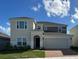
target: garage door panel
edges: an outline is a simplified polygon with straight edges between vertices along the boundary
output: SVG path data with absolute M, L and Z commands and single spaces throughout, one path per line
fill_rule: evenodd
M 60 48 L 58 49 L 63 48 L 67 48 L 67 39 L 63 38 L 46 38 L 44 41 L 44 48 L 49 49 L 51 49 Z

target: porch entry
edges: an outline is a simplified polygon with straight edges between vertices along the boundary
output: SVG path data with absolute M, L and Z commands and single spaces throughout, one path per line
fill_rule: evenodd
M 40 49 L 40 36 L 36 35 L 35 37 L 34 35 L 34 49 Z

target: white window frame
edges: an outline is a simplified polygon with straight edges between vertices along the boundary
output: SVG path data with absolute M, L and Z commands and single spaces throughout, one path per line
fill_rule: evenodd
M 16 41 L 17 41 L 17 44 L 19 47 L 18 42 L 20 42 L 21 42 L 21 46 L 22 46 L 22 41 L 21 37 L 18 37 Z M 20 38 L 20 41 L 19 40 Z
M 22 21 L 23 22 L 24 22 L 24 28 L 20 28 L 20 23 L 21 21 L 18 21 L 17 20 L 16 28 L 18 29 L 27 29 L 27 22 L 25 21 Z M 17 27 L 18 25 L 18 28 Z M 25 27 L 26 25 L 26 28 Z
M 58 32 L 62 32 L 62 28 L 60 25 L 58 28 Z M 59 31 L 59 27 L 61 30 L 61 31 Z
M 25 46 L 23 44 L 24 41 L 22 40 L 25 38 L 26 40 L 26 46 L 27 44 L 27 38 L 26 37 L 22 37 L 18 37 L 16 41 L 17 41 L 17 46 L 19 41 L 18 42 L 18 38 L 22 39 L 21 40 L 21 46 Z

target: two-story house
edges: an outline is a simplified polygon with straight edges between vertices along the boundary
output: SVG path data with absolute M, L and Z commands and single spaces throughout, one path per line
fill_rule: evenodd
M 32 49 L 38 49 L 36 48 L 41 49 L 41 48 L 48 49 L 60 49 L 64 48 L 65 49 L 70 48 L 71 44 L 71 38 L 72 36 L 67 34 L 66 31 L 67 33 L 67 25 L 63 24 L 54 23 L 50 22 L 35 22 L 32 18 L 24 17 L 13 17 L 15 18 L 10 18 L 11 28 L 11 45 L 14 46 L 16 45 L 17 47 L 21 46 L 25 46 L 29 45 Z

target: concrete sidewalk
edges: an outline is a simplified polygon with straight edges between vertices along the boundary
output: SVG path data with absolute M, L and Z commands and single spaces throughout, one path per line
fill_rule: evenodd
M 77 54 L 76 57 L 74 54 L 73 56 L 69 56 L 57 57 L 53 57 L 41 58 L 17 58 L 20 59 L 78 59 L 78 58 Z

